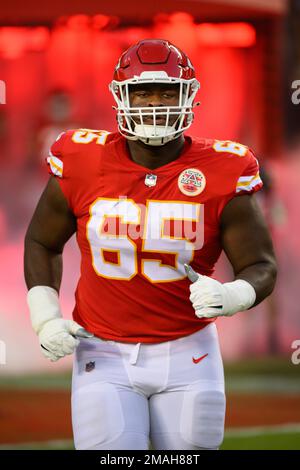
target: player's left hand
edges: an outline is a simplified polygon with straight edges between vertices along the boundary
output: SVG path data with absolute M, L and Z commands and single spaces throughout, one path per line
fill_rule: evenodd
M 223 284 L 218 281 L 207 276 L 201 275 L 197 273 L 189 266 L 185 265 L 186 272 L 189 279 L 193 282 L 190 286 L 190 300 L 194 307 L 196 316 L 200 318 L 211 318 L 221 316 L 231 316 L 238 312 L 249 308 L 255 303 L 256 295 L 254 288 L 246 280 L 239 279 L 232 282 Z

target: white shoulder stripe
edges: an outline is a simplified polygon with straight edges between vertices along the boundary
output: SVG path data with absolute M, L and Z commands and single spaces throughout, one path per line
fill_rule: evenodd
M 241 182 L 247 182 L 252 180 L 258 177 L 259 177 L 259 173 L 258 172 L 254 175 L 246 176 L 242 176 L 238 179 L 238 183 Z
M 62 177 L 63 173 L 63 163 L 60 159 L 56 157 L 50 152 L 49 153 L 50 157 L 47 157 L 47 161 L 50 166 L 52 173 L 57 176 Z
M 251 191 L 254 187 L 262 184 L 262 181 L 259 176 L 258 178 L 256 178 L 248 184 L 246 183 L 241 184 L 241 183 L 237 185 L 236 190 L 237 193 L 243 191 Z

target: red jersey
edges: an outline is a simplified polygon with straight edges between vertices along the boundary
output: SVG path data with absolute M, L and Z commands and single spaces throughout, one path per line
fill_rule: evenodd
M 73 313 L 74 320 L 91 332 L 104 339 L 126 342 L 155 343 L 172 340 L 194 333 L 215 319 L 197 319 L 189 297 L 189 281 L 185 274 L 184 263 L 191 264 L 194 270 L 204 275 L 211 276 L 222 249 L 220 238 L 220 217 L 224 207 L 234 196 L 253 193 L 262 187 L 257 160 L 248 148 L 235 142 L 203 139 L 185 136 L 185 147 L 179 158 L 154 170 L 136 164 L 130 157 L 125 138 L 118 133 L 85 129 L 63 132 L 52 146 L 48 160 L 49 172 L 56 176 L 69 205 L 77 220 L 77 239 L 81 254 L 81 274 L 75 294 L 76 304 Z

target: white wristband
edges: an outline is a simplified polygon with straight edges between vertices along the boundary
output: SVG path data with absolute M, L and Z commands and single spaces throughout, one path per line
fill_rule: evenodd
M 227 313 L 227 315 L 232 315 L 237 312 L 246 310 L 252 306 L 255 302 L 256 298 L 256 294 L 255 290 L 252 285 L 248 282 L 241 279 L 234 280 L 236 281 L 223 284 L 224 289 L 225 287 L 224 309 Z
M 39 334 L 44 324 L 53 319 L 62 318 L 59 301 L 58 293 L 54 288 L 47 286 L 35 286 L 28 291 L 27 298 L 27 302 L 29 307 L 32 325 L 35 332 Z

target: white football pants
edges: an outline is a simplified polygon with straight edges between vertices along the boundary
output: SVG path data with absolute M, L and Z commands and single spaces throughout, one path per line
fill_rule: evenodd
M 213 323 L 191 335 L 172 341 L 156 344 L 132 344 L 101 340 L 97 338 L 81 340 L 75 354 L 72 385 L 72 416 L 74 439 L 76 449 L 105 450 L 149 450 L 149 438 L 155 450 L 184 450 L 217 449 L 223 441 L 225 409 L 224 378 L 222 360 L 220 352 L 216 325 Z

